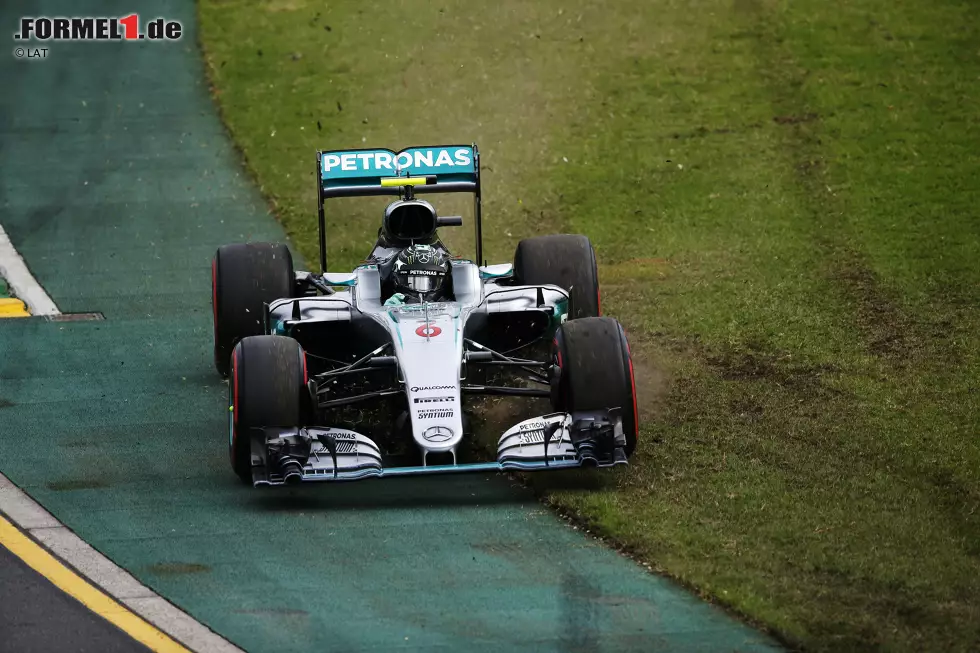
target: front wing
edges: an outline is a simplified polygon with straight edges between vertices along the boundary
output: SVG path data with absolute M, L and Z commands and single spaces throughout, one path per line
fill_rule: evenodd
M 345 481 L 394 476 L 478 472 L 557 470 L 584 466 L 603 467 L 626 464 L 625 441 L 619 409 L 578 413 L 555 413 L 525 420 L 507 430 L 498 441 L 496 461 L 466 464 L 385 467 L 380 449 L 370 438 L 350 430 L 324 427 L 281 428 L 267 427 L 254 429 L 251 439 L 251 457 L 253 486 L 270 486 L 319 481 Z

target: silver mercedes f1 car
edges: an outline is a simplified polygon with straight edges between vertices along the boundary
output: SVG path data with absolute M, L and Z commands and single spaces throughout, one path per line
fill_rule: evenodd
M 499 470 L 543 470 L 625 464 L 637 445 L 638 423 L 632 365 L 626 335 L 617 320 L 601 316 L 596 260 L 590 241 L 582 235 L 545 235 L 520 241 L 512 264 L 480 265 L 483 255 L 479 152 L 475 146 L 414 147 L 397 152 L 379 149 L 316 152 L 320 273 L 295 272 L 288 247 L 260 242 L 219 247 L 211 265 L 215 366 L 229 381 L 229 447 L 233 471 L 246 483 L 258 486 L 404 475 Z M 377 195 L 396 197 L 386 208 L 374 249 L 363 264 L 346 273 L 327 273 L 325 199 Z M 496 460 L 485 462 L 458 461 L 461 443 L 472 434 L 468 397 L 506 394 L 550 405 L 550 413 L 530 416 L 507 429 L 498 438 Z M 461 216 L 442 216 L 419 194 L 471 192 L 474 196 L 475 260 L 454 256 L 438 237 L 438 229 L 463 225 Z

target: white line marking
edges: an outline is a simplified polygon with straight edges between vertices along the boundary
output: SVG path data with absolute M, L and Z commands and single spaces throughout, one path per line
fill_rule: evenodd
M 196 653 L 244 653 L 235 646 L 143 585 L 135 578 L 85 542 L 61 523 L 2 474 L 0 474 L 0 510 L 9 520 L 28 533 L 56 556 L 70 565 L 95 586 L 174 639 Z
M 61 314 L 59 309 L 43 288 L 32 275 L 23 259 L 16 250 L 0 224 L 0 276 L 5 279 L 13 290 L 14 295 L 26 303 L 31 314 L 35 316 L 52 316 Z

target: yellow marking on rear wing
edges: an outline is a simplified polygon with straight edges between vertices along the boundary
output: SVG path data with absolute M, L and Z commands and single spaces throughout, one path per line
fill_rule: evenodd
M 396 187 L 437 184 L 436 175 L 430 175 L 422 177 L 403 177 L 381 178 L 380 183 L 382 187 Z

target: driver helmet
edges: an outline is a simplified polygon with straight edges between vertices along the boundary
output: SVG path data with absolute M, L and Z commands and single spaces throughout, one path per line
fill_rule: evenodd
M 393 279 L 396 292 L 404 294 L 409 301 L 440 301 L 448 297 L 451 263 L 445 252 L 427 245 L 413 245 L 399 252 L 393 267 Z

